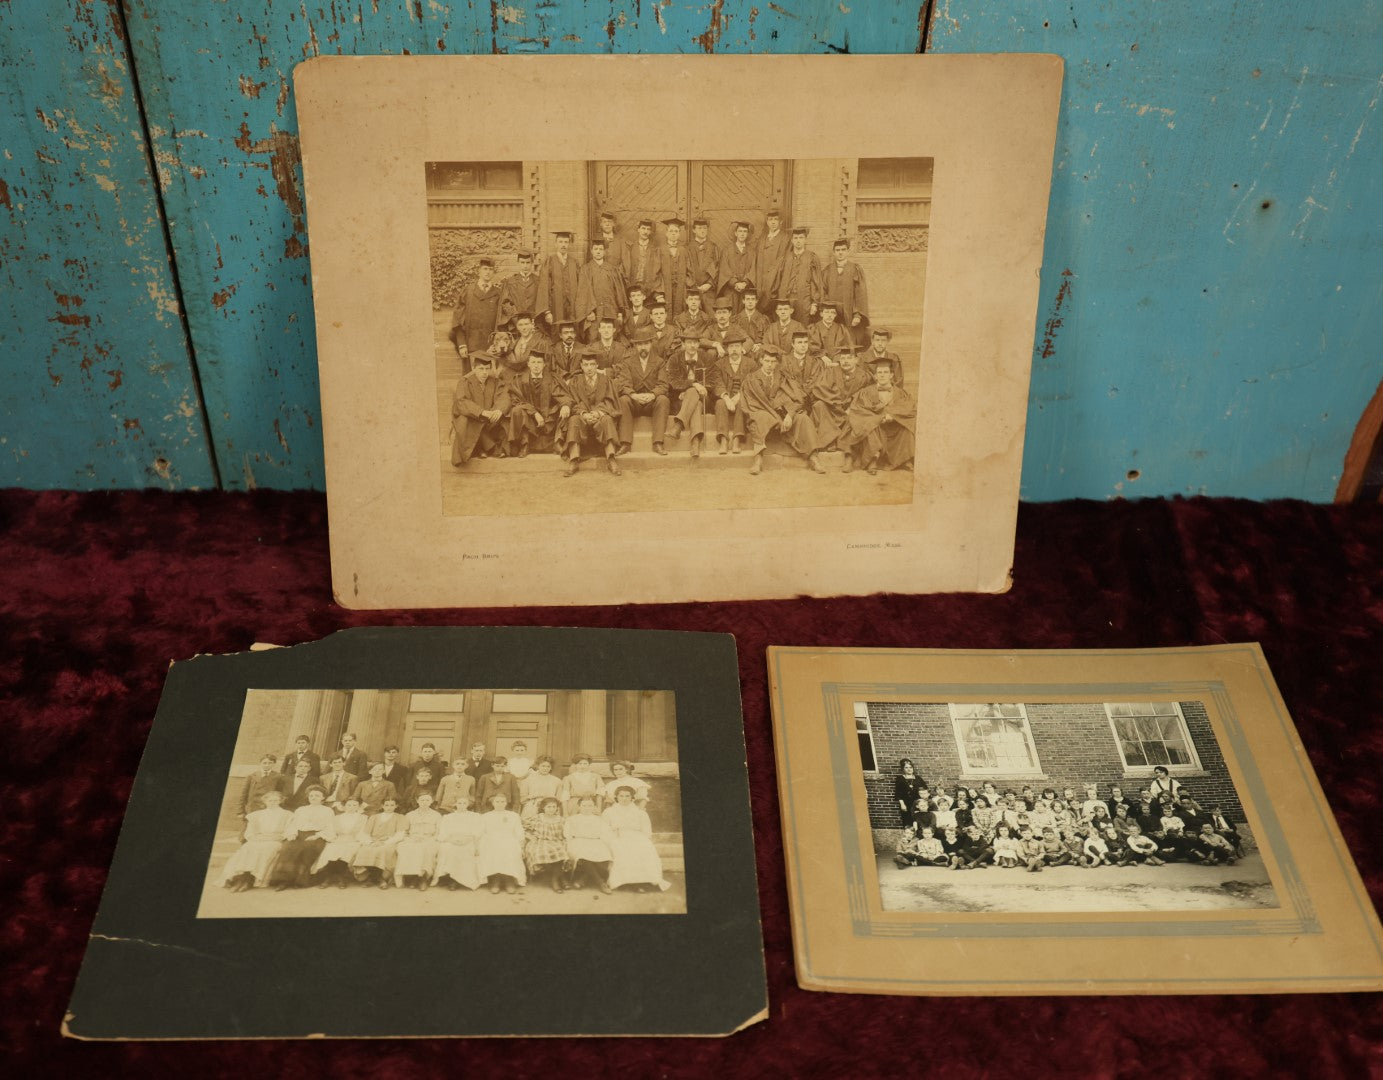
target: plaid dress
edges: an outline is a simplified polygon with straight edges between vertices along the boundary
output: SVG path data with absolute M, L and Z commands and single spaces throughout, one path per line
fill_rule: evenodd
M 527 836 L 525 847 L 525 858 L 530 874 L 545 865 L 565 862 L 568 854 L 565 838 L 564 821 L 560 816 L 548 817 L 540 815 L 525 821 L 524 826 Z

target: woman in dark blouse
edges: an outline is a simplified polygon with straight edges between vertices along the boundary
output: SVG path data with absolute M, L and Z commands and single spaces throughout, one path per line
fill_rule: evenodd
M 904 828 L 914 824 L 917 800 L 920 792 L 926 785 L 924 780 L 915 773 L 913 762 L 908 758 L 902 758 L 899 765 L 899 772 L 895 779 L 895 799 L 898 803 L 901 822 Z

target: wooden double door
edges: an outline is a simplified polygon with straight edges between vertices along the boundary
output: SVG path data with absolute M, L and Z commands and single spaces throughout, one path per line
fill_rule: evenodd
M 613 213 L 620 238 L 633 241 L 638 220 L 648 217 L 658 223 L 655 233 L 661 239 L 663 219 L 678 216 L 689 223 L 700 215 L 708 218 L 710 237 L 722 250 L 734 241 L 731 221 L 746 220 L 753 226 L 752 240 L 763 233 L 766 210 L 777 205 L 786 211 L 791 197 L 791 162 L 783 160 L 692 160 L 684 161 L 604 161 L 590 163 L 590 235 L 599 235 L 599 213 Z M 690 226 L 683 237 L 690 241 Z

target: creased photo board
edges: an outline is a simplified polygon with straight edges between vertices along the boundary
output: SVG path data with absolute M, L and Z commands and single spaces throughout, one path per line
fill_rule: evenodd
M 295 73 L 311 246 L 335 597 L 355 608 L 641 602 L 931 591 L 1005 591 L 1009 582 L 1041 259 L 1062 69 L 1057 56 L 319 57 Z M 581 388 L 583 351 L 597 359 Z
M 797 979 L 805 989 L 853 993 L 958 995 L 1258 993 L 1363 991 L 1383 988 L 1383 936 L 1377 915 L 1257 644 L 1198 648 L 1029 652 L 770 648 L 768 658 Z

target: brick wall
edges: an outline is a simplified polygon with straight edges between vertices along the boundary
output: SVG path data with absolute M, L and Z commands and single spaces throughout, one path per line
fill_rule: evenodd
M 1020 791 L 1024 785 L 1061 789 L 1070 785 L 1083 794 L 1083 784 L 1098 783 L 1100 797 L 1108 797 L 1111 785 L 1121 785 L 1127 797 L 1136 800 L 1138 791 L 1152 776 L 1127 772 L 1102 704 L 1027 704 L 1027 716 L 1042 773 L 1041 777 L 964 777 L 947 704 L 871 703 L 869 713 L 879 773 L 864 775 L 871 825 L 876 830 L 889 830 L 895 842 L 899 819 L 892 791 L 900 757 L 911 757 L 918 774 L 930 783 L 942 782 L 949 788 L 959 781 L 979 789 L 984 779 L 992 779 L 999 789 Z M 1174 775 L 1206 808 L 1217 801 L 1231 821 L 1244 822 L 1242 806 L 1201 702 L 1181 702 L 1187 727 L 1201 764 L 1201 771 Z

